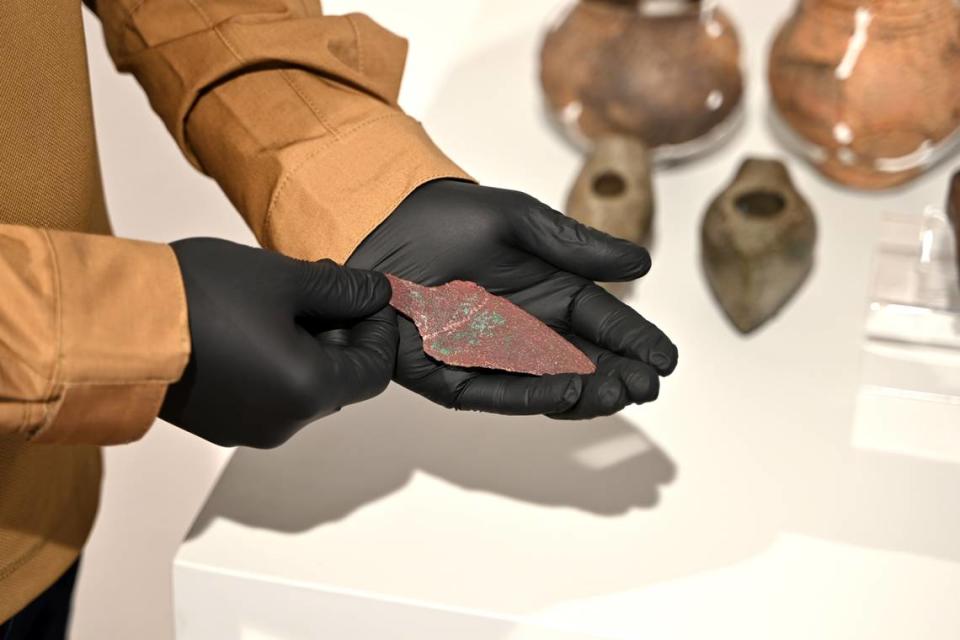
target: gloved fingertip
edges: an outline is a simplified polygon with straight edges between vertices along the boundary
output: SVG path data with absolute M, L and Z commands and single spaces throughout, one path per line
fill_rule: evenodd
M 650 360 L 660 375 L 669 376 L 676 368 L 678 363 L 679 355 L 677 347 L 672 343 L 668 341 L 664 341 L 652 350 Z
M 610 414 L 615 412 L 622 408 L 626 403 L 624 397 L 624 390 L 623 386 L 618 380 L 608 379 L 601 384 L 597 391 L 597 403 L 601 410 L 605 414 Z
M 652 264 L 649 252 L 644 248 L 626 240 L 610 237 L 605 249 L 605 254 L 603 280 L 611 282 L 622 282 L 635 280 L 647 274 Z
M 578 402 L 581 396 L 583 387 L 583 382 L 581 376 L 573 376 L 570 380 L 562 395 L 562 399 L 564 406 L 564 410 L 571 408 Z
M 633 372 L 627 376 L 625 383 L 628 389 L 630 400 L 635 403 L 640 404 L 654 401 L 659 397 L 660 383 L 658 375 L 653 371 L 646 368 L 647 370 Z
M 539 408 L 543 413 L 552 414 L 565 412 L 573 408 L 579 401 L 582 394 L 583 384 L 581 376 L 561 374 L 553 377 L 557 378 L 549 393 L 544 396 L 544 401 Z
M 625 241 L 626 248 L 624 254 L 623 264 L 625 264 L 630 279 L 634 279 L 645 276 L 650 270 L 652 266 L 652 261 L 648 250 L 643 247 Z
M 381 273 L 342 266 L 330 260 L 321 260 L 304 264 L 305 277 L 301 286 L 301 304 L 306 312 L 333 318 L 362 318 L 372 315 L 387 306 L 392 295 L 390 284 L 386 277 Z
M 659 398 L 661 386 L 659 378 L 653 377 L 650 381 L 650 390 L 648 394 L 648 402 L 652 402 L 657 400 Z
M 372 282 L 372 297 L 382 307 L 387 305 L 392 297 L 392 288 L 388 279 L 384 274 L 373 271 L 364 271 L 365 276 Z
M 342 272 L 350 278 L 350 289 L 353 293 L 357 306 L 364 311 L 363 315 L 373 314 L 387 306 L 392 296 L 392 289 L 386 276 L 378 272 L 344 267 Z

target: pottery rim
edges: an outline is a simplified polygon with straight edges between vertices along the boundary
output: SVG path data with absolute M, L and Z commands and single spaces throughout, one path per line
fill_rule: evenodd
M 690 16 L 695 16 L 716 11 L 717 0 L 579 0 L 584 4 L 596 7 L 603 7 L 613 10 L 634 10 L 644 17 L 654 18 L 670 18 Z

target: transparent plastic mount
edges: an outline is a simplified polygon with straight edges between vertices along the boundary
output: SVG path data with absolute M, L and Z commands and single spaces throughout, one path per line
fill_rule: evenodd
M 870 339 L 923 344 L 960 350 L 960 282 L 957 269 L 955 239 L 948 218 L 940 208 L 929 207 L 920 215 L 886 214 L 883 218 L 872 287 L 867 333 Z
M 960 404 L 960 289 L 954 236 L 948 218 L 940 207 L 928 207 L 921 215 L 887 214 L 883 216 L 867 315 L 864 373 L 863 383 L 873 394 Z

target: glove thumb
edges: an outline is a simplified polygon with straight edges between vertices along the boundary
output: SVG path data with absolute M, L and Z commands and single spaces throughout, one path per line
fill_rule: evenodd
M 304 275 L 299 294 L 299 311 L 308 315 L 322 318 L 347 320 L 367 317 L 384 308 L 389 302 L 392 292 L 389 282 L 383 274 L 340 266 L 331 260 L 302 263 Z

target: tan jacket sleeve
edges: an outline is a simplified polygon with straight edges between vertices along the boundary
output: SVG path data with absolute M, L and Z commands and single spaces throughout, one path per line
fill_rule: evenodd
M 176 257 L 168 246 L 102 236 L 53 231 L 10 225 L 0 226 L 0 435 L 19 434 L 36 442 L 61 443 L 119 444 L 140 438 L 159 412 L 168 384 L 179 379 L 187 362 L 190 346 L 185 295 Z
M 97 0 L 97 11 L 105 27 L 109 49 L 118 69 L 133 72 L 188 159 L 220 184 L 263 245 L 302 259 L 330 257 L 343 262 L 357 246 L 414 188 L 429 180 L 444 177 L 469 178 L 437 149 L 419 123 L 404 114 L 396 104 L 406 53 L 406 42 L 362 15 L 324 16 L 317 0 Z

